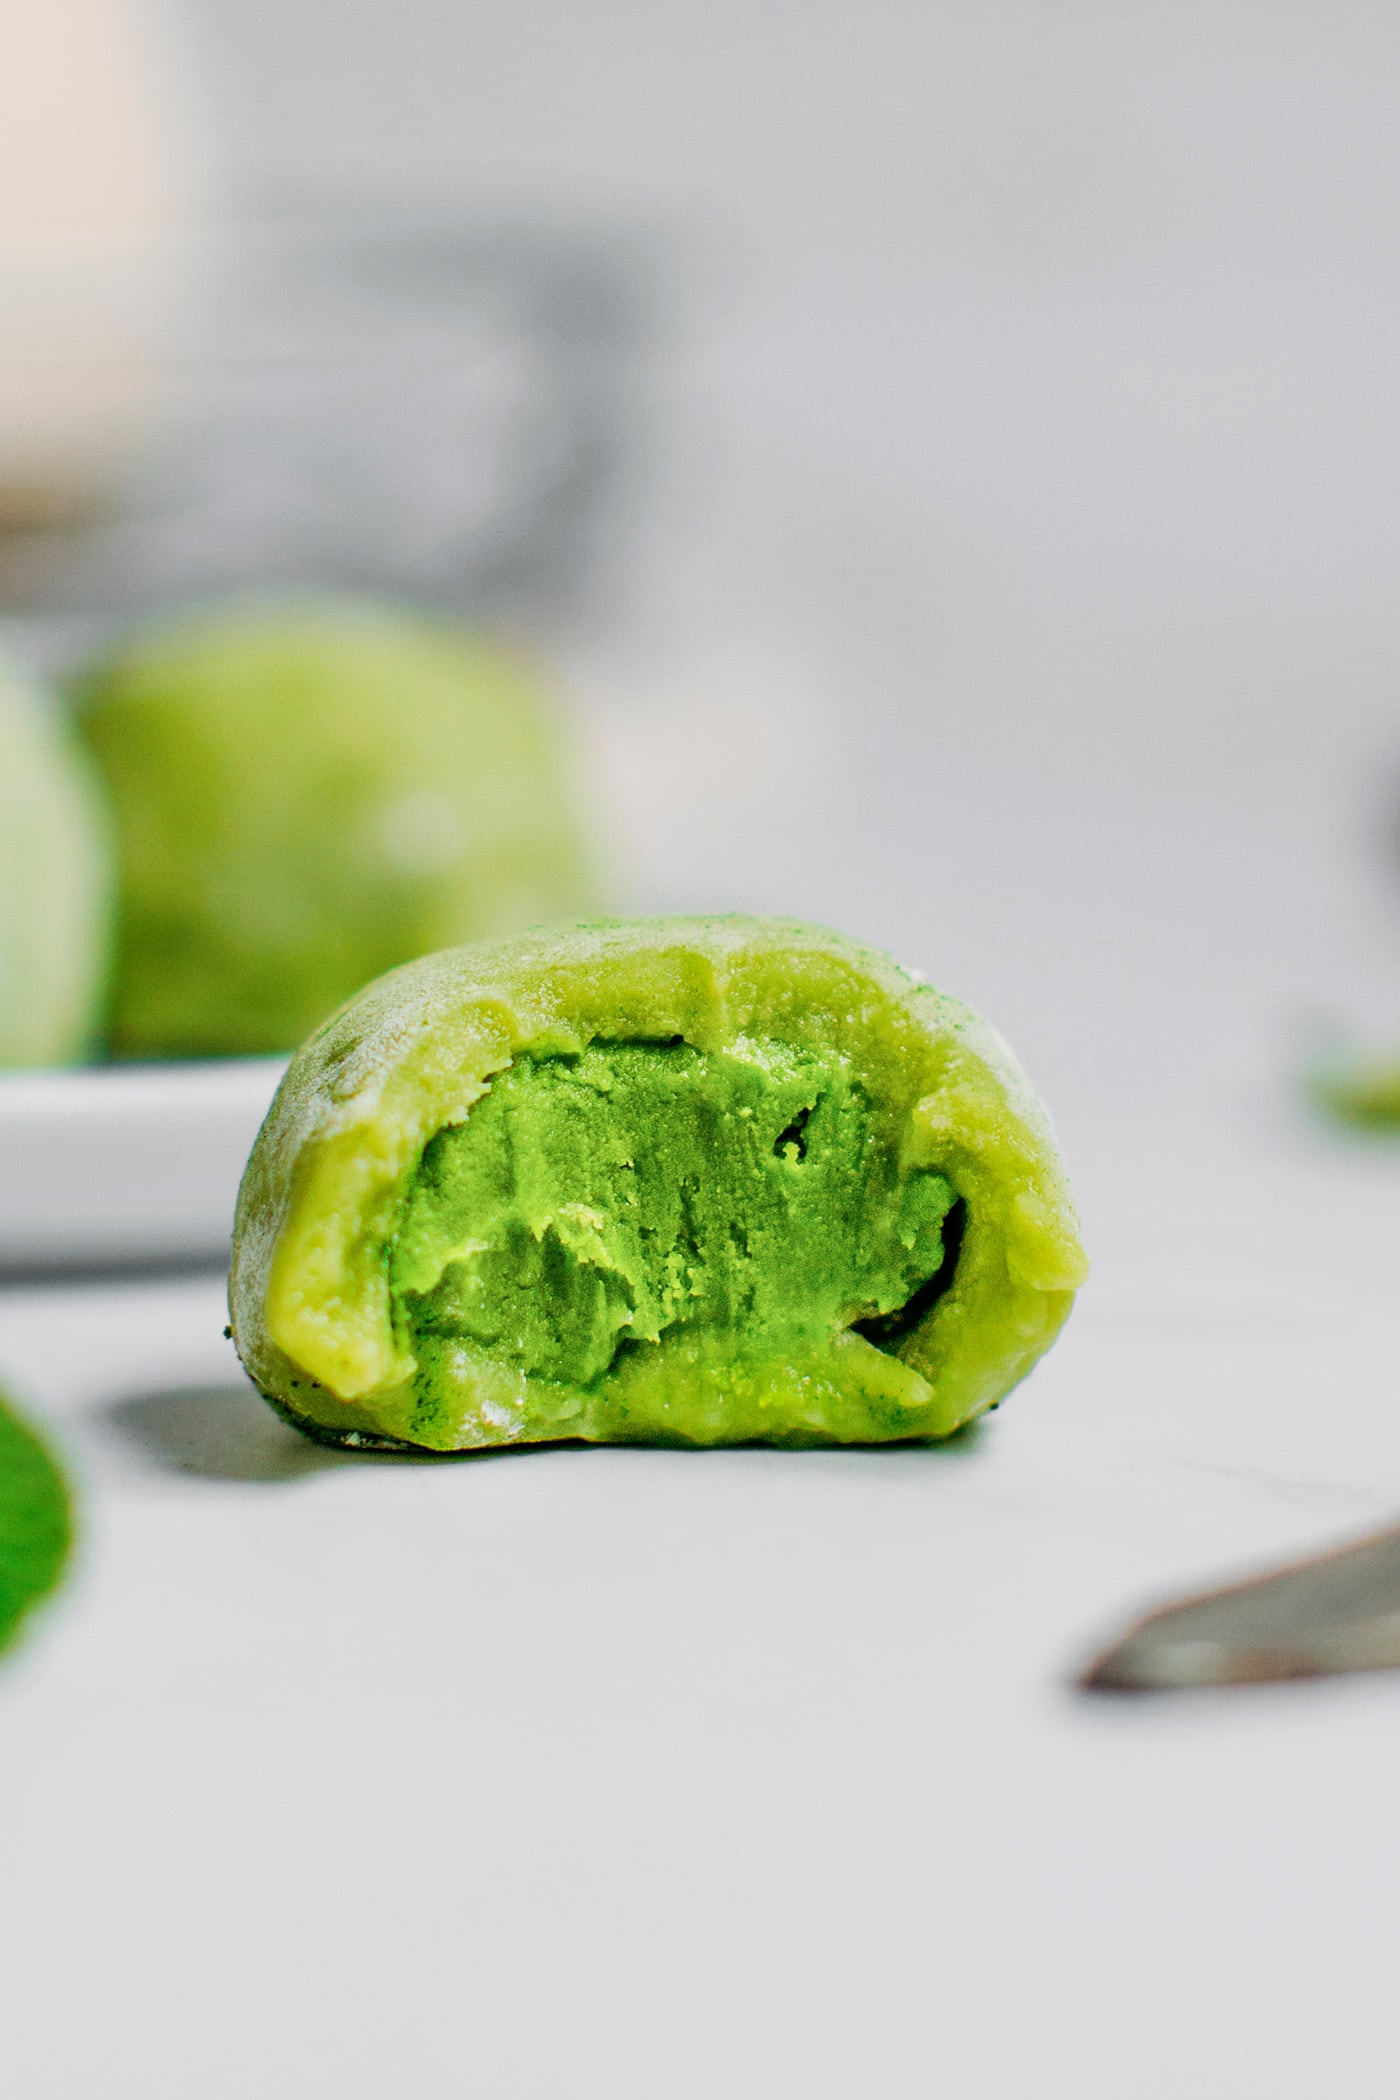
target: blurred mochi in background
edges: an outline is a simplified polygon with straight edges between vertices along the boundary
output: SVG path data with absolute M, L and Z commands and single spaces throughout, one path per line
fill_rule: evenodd
M 71 1063 L 93 1047 L 106 980 L 114 873 L 110 826 L 93 768 L 51 696 L 12 661 L 0 655 L 0 1067 Z

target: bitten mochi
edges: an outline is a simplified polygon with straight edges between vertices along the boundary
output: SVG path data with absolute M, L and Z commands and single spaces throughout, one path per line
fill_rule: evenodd
M 1044 1113 L 1003 1040 L 974 1014 L 871 949 L 798 922 L 719 916 L 589 924 L 448 950 L 390 972 L 344 1006 L 297 1053 L 256 1143 L 239 1196 L 231 1286 L 232 1333 L 247 1370 L 275 1408 L 327 1443 L 446 1452 L 568 1438 L 708 1445 L 757 1440 L 794 1445 L 945 1437 L 1000 1400 L 1054 1341 L 1086 1271 L 1073 1205 Z

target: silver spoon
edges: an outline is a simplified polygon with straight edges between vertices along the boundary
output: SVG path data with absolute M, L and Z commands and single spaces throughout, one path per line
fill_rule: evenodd
M 1095 1691 L 1148 1691 L 1293 1679 L 1400 1667 L 1400 1526 L 1327 1553 L 1157 1609 L 1139 1620 L 1081 1674 L 1080 1687 Z

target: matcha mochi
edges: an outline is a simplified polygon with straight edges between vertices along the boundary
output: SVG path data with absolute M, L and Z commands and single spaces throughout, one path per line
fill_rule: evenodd
M 55 707 L 8 663 L 0 659 L 0 1066 L 33 1066 L 78 1060 L 91 1044 L 106 976 L 112 882 L 107 819 L 89 763 Z
M 76 690 L 80 723 L 105 778 L 117 819 L 121 865 L 121 919 L 109 1041 L 119 1057 L 287 1051 L 363 983 L 416 954 L 585 908 L 590 900 L 578 825 L 557 728 L 534 670 L 507 648 L 397 611 L 330 600 L 192 619 L 129 642 Z
M 231 1282 L 232 1332 L 249 1375 L 287 1418 L 328 1443 L 442 1451 L 565 1438 L 711 1445 L 754 1439 L 800 1444 L 943 1437 L 999 1401 L 1053 1342 L 1086 1271 L 1074 1211 L 1043 1111 L 1000 1037 L 968 1011 L 873 951 L 794 921 L 676 918 L 549 929 L 425 957 L 380 978 L 323 1025 L 294 1059 L 251 1155 L 239 1198 Z

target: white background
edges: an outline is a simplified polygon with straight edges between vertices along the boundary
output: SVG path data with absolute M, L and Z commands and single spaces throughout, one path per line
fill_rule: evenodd
M 1400 22 L 1379 5 L 820 5 L 417 0 L 254 0 L 190 11 L 215 116 L 213 156 L 230 199 L 431 197 L 487 219 L 527 212 L 654 229 L 671 262 L 675 318 L 659 367 L 631 553 L 603 640 L 635 647 L 655 685 L 664 661 L 775 660 L 827 724 L 832 797 L 788 797 L 777 768 L 771 818 L 694 845 L 684 900 L 781 904 L 887 940 L 997 1015 L 1058 1102 L 1068 1087 L 1222 1085 L 1251 1054 L 1272 1061 L 1272 1032 L 1363 981 L 1397 1013 L 1400 880 L 1379 862 L 1396 803 L 1400 426 L 1394 355 L 1400 327 Z M 1168 1042 L 1162 1016 L 1186 1002 L 1196 1018 Z
M 1057 1352 L 977 1439 L 949 1450 L 874 1454 L 563 1452 L 440 1466 L 322 1461 L 238 1392 L 215 1282 L 12 1292 L 0 1302 L 0 1361 L 16 1390 L 59 1417 L 88 1492 L 80 1579 L 3 1684 L 0 1897 L 5 2073 L 26 2096 L 482 2094 L 488 2100 L 776 2095 L 1377 2096 L 1394 2091 L 1400 1685 L 1374 1682 L 1131 1704 L 1080 1700 L 1070 1677 L 1127 1612 L 1175 1587 L 1387 1519 L 1400 1486 L 1400 1157 L 1325 1140 L 1291 1108 L 1290 1072 L 1319 1026 L 1400 1027 L 1400 360 L 1400 27 L 1384 6 L 463 5 L 436 0 L 205 0 L 188 19 L 226 195 L 448 197 L 464 211 L 651 227 L 671 261 L 672 325 L 656 354 L 626 547 L 590 631 L 565 637 L 639 902 L 789 908 L 886 942 L 1004 1026 L 1058 1112 L 1097 1274 Z

